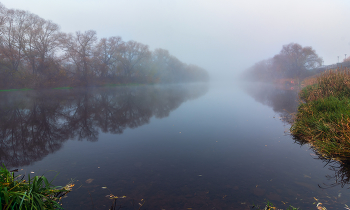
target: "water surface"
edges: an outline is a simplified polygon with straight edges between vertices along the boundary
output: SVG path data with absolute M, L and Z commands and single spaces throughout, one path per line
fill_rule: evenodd
M 338 178 L 347 171 L 335 162 L 328 165 L 306 145 L 293 139 L 288 133 L 290 117 L 289 113 L 294 112 L 298 104 L 296 91 L 269 85 L 246 84 L 244 88 L 232 85 L 214 84 L 190 84 L 186 85 L 168 85 L 98 88 L 63 90 L 53 90 L 0 93 L 0 162 L 12 168 L 18 167 L 22 173 L 31 173 L 39 175 L 45 172 L 50 178 L 60 173 L 53 183 L 63 185 L 73 178 L 76 184 L 72 192 L 62 201 L 64 209 L 108 209 L 113 202 L 106 195 L 127 196 L 117 200 L 116 204 L 128 209 L 138 209 L 141 203 L 143 209 L 249 209 L 253 203 L 262 203 L 267 199 L 284 209 L 290 205 L 304 209 L 315 208 L 314 197 L 320 200 L 326 207 L 343 208 L 349 196 L 345 175 L 342 180 Z

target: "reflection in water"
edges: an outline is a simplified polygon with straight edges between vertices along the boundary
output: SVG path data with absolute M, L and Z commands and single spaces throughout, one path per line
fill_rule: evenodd
M 92 141 L 98 141 L 99 131 L 120 134 L 127 128 L 134 128 L 148 123 L 152 116 L 159 118 L 167 117 L 171 111 L 177 108 L 187 100 L 196 98 L 206 93 L 208 89 L 205 84 L 197 84 L 190 86 L 181 86 L 177 85 L 167 86 L 144 86 L 89 89 L 59 90 L 54 90 L 22 92 L 9 92 L 0 94 L 0 163 L 4 163 L 8 167 L 16 167 L 30 164 L 43 158 L 47 155 L 60 149 L 63 143 L 69 139 L 74 139 Z
M 288 124 L 292 123 L 292 116 L 291 114 L 296 112 L 299 103 L 298 100 L 298 91 L 295 89 L 292 90 L 290 89 L 278 87 L 274 85 L 261 83 L 255 83 L 244 86 L 244 90 L 257 101 L 265 105 L 272 107 L 274 111 L 280 115 L 282 121 Z
M 320 186 L 321 187 L 333 187 L 339 185 L 342 187 L 349 184 L 350 182 L 350 161 L 348 160 L 344 161 L 326 160 L 324 159 L 325 163 L 326 161 L 329 169 L 330 170 L 334 172 L 334 175 L 331 175 L 327 176 L 327 179 L 330 180 L 334 180 L 334 183 L 330 185 Z
M 324 184 L 326 183 L 319 184 L 320 189 L 321 188 L 329 188 L 337 186 L 341 186 L 342 188 L 345 186 L 350 184 L 350 161 L 349 159 L 341 160 L 337 160 L 333 159 L 325 158 L 325 156 L 317 152 L 317 150 L 311 146 L 311 148 L 314 152 L 316 157 L 315 158 L 315 159 L 319 159 L 325 163 L 324 167 L 328 167 L 329 170 L 332 171 L 333 175 L 327 175 L 326 178 L 333 184 Z M 302 145 L 308 144 L 305 140 L 301 140 L 295 137 L 293 137 L 293 138 L 297 144 Z
M 293 119 L 293 115 L 291 114 L 296 112 L 299 104 L 298 95 L 298 90 L 296 89 L 292 90 L 283 88 L 268 84 L 258 84 L 254 83 L 244 87 L 244 90 L 257 101 L 265 105 L 272 107 L 274 111 L 280 115 L 282 121 L 286 124 L 291 124 Z M 315 152 L 316 158 L 323 161 L 330 171 L 332 171 L 333 175 L 327 175 L 327 179 L 333 183 L 331 184 L 319 184 L 319 188 L 327 188 L 336 186 L 341 185 L 339 186 L 343 187 L 350 184 L 350 160 L 342 160 L 342 161 L 327 159 L 321 154 L 319 154 L 311 145 L 311 149 Z M 293 137 L 296 144 L 302 145 L 309 144 L 306 141 Z

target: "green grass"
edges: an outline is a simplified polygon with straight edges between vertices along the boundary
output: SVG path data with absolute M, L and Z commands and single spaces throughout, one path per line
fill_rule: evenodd
M 31 89 L 25 88 L 23 89 L 8 89 L 0 90 L 0 92 L 4 92 L 15 91 L 24 91 L 33 90 Z
M 72 89 L 74 87 L 58 87 L 56 88 L 52 88 L 55 89 Z
M 31 178 L 28 174 L 28 179 L 24 181 L 24 176 L 21 175 L 15 176 L 13 172 L 7 170 L 5 166 L 2 167 L 0 167 L 0 209 L 4 210 L 13 209 L 39 209 L 37 210 L 46 209 L 62 209 L 61 205 L 58 202 L 64 195 L 68 193 L 73 185 L 68 185 L 64 187 L 54 186 L 49 182 L 45 176 L 35 176 Z
M 350 70 L 345 68 L 326 72 L 320 75 L 316 78 L 315 83 L 306 87 L 299 93 L 300 97 L 304 102 L 298 107 L 298 111 L 295 117 L 295 120 L 291 128 L 291 134 L 297 138 L 308 142 L 320 153 L 326 157 L 331 158 L 337 158 L 341 159 L 350 157 Z

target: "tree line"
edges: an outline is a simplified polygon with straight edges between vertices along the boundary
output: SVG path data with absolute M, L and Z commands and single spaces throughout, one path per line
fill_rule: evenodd
M 0 4 L 0 88 L 38 87 L 57 86 L 74 86 L 101 85 L 109 83 L 126 83 L 130 82 L 145 83 L 166 83 L 200 81 L 206 81 L 210 78 L 205 70 L 195 65 L 189 65 L 182 62 L 166 50 L 158 49 L 151 51 L 147 45 L 134 41 L 123 41 L 121 37 L 117 36 L 99 39 L 95 31 L 91 30 L 72 34 L 61 32 L 59 26 L 51 21 L 42 18 L 27 11 L 10 9 Z
M 299 44 L 295 43 L 291 43 L 283 46 L 279 54 L 276 54 L 274 57 L 258 62 L 251 67 L 244 71 L 243 76 L 245 79 L 253 81 L 273 82 L 279 79 L 291 78 L 298 80 L 318 73 L 317 67 L 319 67 L 322 65 L 323 59 L 317 55 L 316 51 L 309 46 L 303 47 Z

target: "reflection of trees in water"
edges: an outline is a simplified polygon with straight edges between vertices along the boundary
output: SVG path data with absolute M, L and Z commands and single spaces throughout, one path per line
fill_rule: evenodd
M 291 113 L 295 113 L 299 104 L 298 99 L 298 90 L 286 90 L 282 88 L 271 85 L 265 84 L 252 83 L 244 87 L 244 90 L 257 101 L 268 106 L 272 107 L 274 111 L 280 115 L 282 121 L 286 123 L 291 124 L 293 119 Z M 328 180 L 333 182 L 333 184 L 320 184 L 319 186 L 322 188 L 327 188 L 336 186 L 340 185 L 342 187 L 350 183 L 350 160 L 345 160 L 339 161 L 325 158 L 323 155 L 319 153 L 311 147 L 316 155 L 318 159 L 322 160 L 328 168 L 330 171 L 331 169 L 333 175 L 329 175 L 326 177 Z M 303 140 L 298 139 L 294 137 L 295 143 L 302 145 L 308 144 L 308 142 Z
M 177 108 L 184 102 L 190 99 L 196 98 L 206 93 L 208 87 L 204 84 L 195 84 L 197 85 L 147 86 L 89 89 L 59 90 L 37 91 L 39 92 L 15 92 L 1 93 L 0 98 L 0 162 L 8 166 L 15 166 L 26 165 L 39 160 L 51 153 L 60 149 L 64 141 L 75 138 L 79 140 L 98 141 L 99 128 L 102 132 L 108 132 L 116 134 L 121 134 L 125 128 L 134 128 L 146 124 L 152 116 L 159 118 L 167 117 L 171 111 Z
M 293 90 L 287 89 L 268 84 L 260 83 L 250 83 L 244 87 L 244 90 L 257 101 L 265 105 L 272 107 L 275 112 L 278 113 L 282 121 L 290 124 L 292 121 L 293 115 L 290 114 L 297 112 L 298 103 L 298 90 Z
M 20 163 L 28 164 L 33 161 L 39 160 L 44 156 L 59 149 L 62 143 L 62 139 L 67 139 L 68 136 L 63 124 L 59 123 L 60 116 L 58 113 L 62 112 L 63 107 L 53 98 L 46 100 L 41 97 L 25 98 L 23 94 L 16 93 L 16 96 L 11 99 L 8 93 L 1 99 L 0 110 L 0 159 L 2 163 L 6 163 L 10 165 L 20 165 Z

